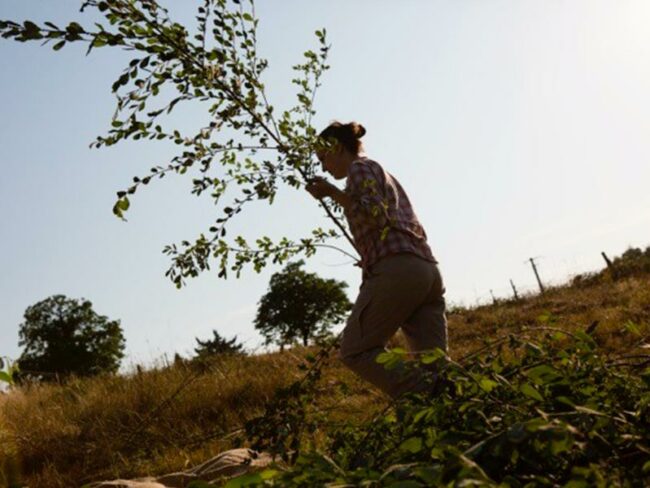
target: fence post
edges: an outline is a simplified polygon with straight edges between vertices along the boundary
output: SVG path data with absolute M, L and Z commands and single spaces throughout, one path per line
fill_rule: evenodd
M 605 261 L 608 269 L 613 279 L 617 279 L 617 275 L 616 270 L 612 262 L 608 257 L 604 251 L 601 254 Z
M 539 275 L 535 262 L 534 258 L 530 258 L 529 260 L 531 264 L 538 283 L 540 290 L 541 294 L 545 294 L 545 290 Z
M 512 280 L 513 279 L 510 279 L 510 283 L 514 293 L 514 297 L 517 302 L 519 299 L 518 293 L 516 288 Z

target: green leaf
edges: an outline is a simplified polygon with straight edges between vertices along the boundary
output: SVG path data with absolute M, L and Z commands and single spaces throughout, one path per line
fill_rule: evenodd
M 13 379 L 11 375 L 4 371 L 0 371 L 0 382 L 5 382 L 11 384 L 13 384 Z
M 202 480 L 194 480 L 187 485 L 187 488 L 217 488 L 217 485 L 212 484 Z
M 440 348 L 436 348 L 434 351 L 428 352 L 423 353 L 420 358 L 420 362 L 423 364 L 430 364 L 442 358 L 446 357 L 446 353 Z
M 262 483 L 263 481 L 261 477 L 257 472 L 252 474 L 247 474 L 234 478 L 227 482 L 224 488 L 242 488 L 251 486 Z
M 568 433 L 563 433 L 556 437 L 552 438 L 550 442 L 550 451 L 554 456 L 559 454 L 563 452 L 569 451 L 573 445 L 573 441 L 571 437 Z
M 393 348 L 395 349 L 378 354 L 375 360 L 378 363 L 384 365 L 385 369 L 392 369 L 398 366 L 404 359 L 406 355 L 406 351 L 401 348 Z
M 593 338 L 590 335 L 583 331 L 576 331 L 574 334 L 577 338 L 581 340 L 584 344 L 588 345 L 590 349 L 596 346 L 597 345 Z
M 242 488 L 257 485 L 267 480 L 269 480 L 275 477 L 279 474 L 279 471 L 271 469 L 267 469 L 257 473 L 249 473 L 232 479 L 225 484 L 224 488 Z
M 417 437 L 411 437 L 400 444 L 399 449 L 403 451 L 406 451 L 411 453 L 415 453 L 419 452 L 422 448 L 423 444 L 421 438 Z
M 485 377 L 483 377 L 479 382 L 480 388 L 489 393 L 491 391 L 499 384 L 495 381 Z
M 120 210 L 122 211 L 126 211 L 129 209 L 130 205 L 129 199 L 127 197 L 123 197 L 125 198 L 120 199 L 117 204 Z
M 393 359 L 394 355 L 390 352 L 383 352 L 379 354 L 378 354 L 375 360 L 377 363 L 381 364 L 385 364 L 389 362 Z
M 575 405 L 575 403 L 569 398 L 565 396 L 559 396 L 554 399 L 558 402 L 572 407 L 576 406 Z
M 520 392 L 529 397 L 539 401 L 543 401 L 543 397 L 541 395 L 532 385 L 528 383 L 524 383 L 519 388 Z
M 84 31 L 84 30 L 81 25 L 76 22 L 72 22 L 67 26 L 67 30 L 70 32 L 75 33 L 79 33 Z
M 550 383 L 558 379 L 564 377 L 556 369 L 548 365 L 540 365 L 525 371 L 525 375 L 529 377 L 534 382 L 538 384 L 545 384 Z
M 64 45 L 67 43 L 65 42 L 67 41 L 63 40 L 53 45 L 53 50 L 57 51 L 64 47 Z

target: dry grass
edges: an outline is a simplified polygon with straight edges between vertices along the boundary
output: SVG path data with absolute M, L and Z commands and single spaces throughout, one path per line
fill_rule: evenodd
M 300 348 L 285 352 L 249 357 L 238 356 L 218 358 L 203 366 L 179 364 L 127 376 L 109 376 L 74 380 L 65 385 L 32 385 L 0 397 L 0 465 L 5 464 L 5 471 L 15 469 L 19 458 L 24 480 L 30 487 L 55 488 L 78 486 L 87 481 L 160 474 L 179 470 L 198 463 L 233 445 L 235 438 L 227 435 L 240 428 L 246 420 L 258 414 L 277 388 L 288 384 L 300 376 L 298 365 L 308 350 Z M 569 331 L 586 327 L 598 320 L 596 338 L 608 351 L 631 351 L 646 341 L 650 328 L 650 295 L 649 276 L 644 275 L 613 282 L 605 278 L 587 286 L 554 288 L 543 296 L 526 297 L 520 301 L 456 311 L 449 315 L 451 357 L 458 358 L 481 347 L 483 342 L 525 328 L 554 327 Z M 326 431 L 345 421 L 363 421 L 386 405 L 385 399 L 333 360 L 326 368 L 315 408 L 324 412 L 327 420 L 322 432 L 316 434 L 313 441 L 317 444 L 326 437 Z M 641 336 L 626 333 L 624 325 L 629 320 L 638 325 Z
M 590 286 L 580 287 L 567 285 L 550 289 L 543 295 L 530 296 L 517 301 L 509 301 L 473 309 L 459 310 L 450 315 L 450 345 L 452 357 L 458 358 L 477 348 L 482 340 L 489 340 L 527 328 L 539 330 L 544 327 L 558 328 L 569 331 L 584 329 L 598 321 L 594 337 L 607 352 L 632 351 L 641 345 L 650 330 L 650 275 L 631 277 L 618 281 L 605 278 Z M 641 335 L 636 337 L 626 331 L 625 324 L 629 321 L 638 326 Z
M 307 351 L 296 349 L 289 352 L 248 357 L 242 356 L 221 357 L 203 365 L 181 364 L 128 376 L 107 376 L 69 381 L 65 386 L 46 384 L 24 387 L 0 398 L 0 454 L 9 459 L 12 450 L 17 453 L 28 486 L 49 487 L 69 487 L 93 480 L 172 472 L 200 462 L 233 445 L 232 432 L 240 428 L 245 421 L 258 414 L 277 388 L 289 384 L 300 376 L 298 366 Z M 337 363 L 328 368 L 322 382 L 324 391 L 320 408 L 327 410 L 333 422 L 372 410 L 371 401 L 380 406 L 379 396 L 353 377 Z M 342 403 L 336 387 L 344 382 L 352 386 L 352 394 Z

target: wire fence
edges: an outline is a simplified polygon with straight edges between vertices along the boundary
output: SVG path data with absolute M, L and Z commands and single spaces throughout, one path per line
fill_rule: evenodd
M 521 261 L 521 269 L 516 273 L 516 277 L 504 277 L 502 286 L 496 286 L 489 289 L 480 291 L 476 290 L 474 294 L 475 305 L 482 305 L 501 300 L 515 299 L 542 293 L 549 288 L 566 284 L 577 276 L 600 272 L 607 268 L 605 251 L 591 256 L 558 257 L 551 255 L 537 255 Z

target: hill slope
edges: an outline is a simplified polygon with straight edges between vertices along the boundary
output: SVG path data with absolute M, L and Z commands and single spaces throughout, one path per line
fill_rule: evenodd
M 285 352 L 248 357 L 241 356 L 221 357 L 205 363 L 175 364 L 126 376 L 111 376 L 73 380 L 65 385 L 32 385 L 0 397 L 0 453 L 6 477 L 20 477 L 27 486 L 44 488 L 78 486 L 89 481 L 174 472 L 197 464 L 223 450 L 241 446 L 247 441 L 241 431 L 246 422 L 262 414 L 277 388 L 286 387 L 301 377 L 305 358 L 317 350 L 300 348 Z M 643 357 L 613 361 L 615 357 L 647 354 L 650 329 L 650 267 L 645 267 L 649 250 L 615 260 L 619 272 L 614 280 L 609 271 L 581 278 L 539 296 L 471 309 L 457 309 L 450 313 L 450 357 L 466 366 L 464 371 L 450 372 L 450 381 L 460 385 L 477 379 L 478 390 L 456 391 L 453 386 L 445 390 L 450 402 L 438 411 L 449 415 L 469 398 L 479 399 L 487 409 L 475 414 L 487 416 L 482 428 L 491 432 L 489 419 L 511 408 L 529 411 L 554 408 L 555 403 L 535 405 L 538 393 L 547 402 L 559 395 L 548 385 L 530 380 L 528 389 L 517 375 L 530 370 L 528 361 L 554 365 L 563 349 L 574 352 L 575 385 L 590 378 L 578 379 L 584 365 L 603 371 L 601 380 L 607 379 L 607 388 L 616 386 L 616 371 L 625 371 L 625 378 L 640 378 L 642 369 L 609 369 L 601 364 L 638 363 Z M 334 359 L 329 360 L 307 398 L 302 398 L 293 420 L 302 422 L 300 448 L 305 454 L 316 448 L 335 454 L 340 448 L 339 476 L 349 480 L 370 479 L 375 475 L 359 473 L 355 460 L 349 458 L 350 443 L 361 441 L 379 453 L 389 439 L 408 441 L 399 458 L 388 456 L 381 463 L 412 462 L 421 465 L 421 451 L 436 443 L 413 426 L 414 416 L 437 399 L 424 399 L 399 413 L 401 422 L 396 422 L 386 398 L 348 372 Z M 583 434 L 548 420 L 547 431 L 562 441 L 555 449 L 566 457 L 577 449 Z M 517 364 L 511 386 L 524 396 L 515 402 L 511 391 L 500 384 L 497 370 L 512 368 Z M 307 456 L 299 459 L 296 476 L 328 469 L 316 468 L 323 460 Z M 463 475 L 494 478 L 494 473 L 474 469 L 470 457 L 460 457 L 468 462 Z M 643 395 L 643 384 L 625 379 L 631 389 L 627 396 Z M 590 327 L 590 338 L 576 341 L 573 334 Z M 427 484 L 411 472 L 408 486 L 423 486 Z M 593 351 L 580 360 L 585 341 L 593 341 Z M 290 457 L 295 444 L 276 447 Z M 647 430 L 636 443 L 648 449 Z M 409 439 L 396 426 L 413 428 Z M 486 340 L 504 346 L 497 349 L 486 346 Z M 604 389 L 601 393 L 613 397 L 621 394 Z M 440 451 L 437 456 L 446 460 L 451 454 Z M 509 421 L 522 424 L 523 420 L 515 415 Z M 633 462 L 642 451 L 630 451 Z M 503 425 L 491 435 L 507 431 Z M 490 375 L 484 376 L 480 368 L 488 368 Z M 377 430 L 387 437 L 372 437 Z M 266 425 L 276 433 L 278 425 Z M 557 329 L 570 333 L 557 336 Z M 468 405 L 466 412 L 479 412 Z M 420 414 L 419 423 L 430 414 Z M 365 460 L 366 467 L 377 461 Z M 527 350 L 539 345 L 540 351 Z

